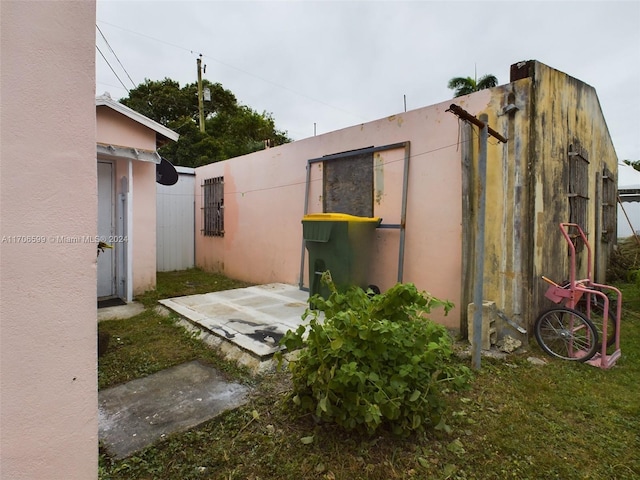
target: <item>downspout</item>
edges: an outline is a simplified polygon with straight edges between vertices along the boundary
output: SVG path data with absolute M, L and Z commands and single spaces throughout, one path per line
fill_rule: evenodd
M 126 205 L 127 209 L 126 214 L 126 234 L 127 238 L 126 273 L 126 303 L 132 302 L 133 298 L 133 162 L 130 158 L 128 161 L 128 190 L 126 194 Z
M 126 301 L 127 293 L 127 278 L 126 265 L 128 242 L 126 241 L 115 246 L 116 255 L 117 289 L 117 296 Z M 120 179 L 117 212 L 116 234 L 120 237 L 126 237 L 127 211 L 128 179 L 124 174 Z
M 521 157 L 518 153 L 518 143 L 515 139 L 515 114 L 519 110 L 515 105 L 515 95 L 511 92 L 508 97 L 508 104 L 504 111 L 508 116 L 508 137 L 513 140 L 507 145 L 507 162 L 513 161 L 514 169 L 514 183 L 513 188 L 514 204 L 513 215 L 512 266 L 514 273 L 511 296 L 513 300 L 512 308 L 513 320 L 503 317 L 505 322 L 518 330 L 521 334 L 527 332 L 521 325 L 523 297 L 525 290 L 523 282 L 523 254 L 522 250 L 523 234 L 523 204 L 525 200 L 523 196 L 524 183 L 523 181 L 526 171 L 523 167 Z

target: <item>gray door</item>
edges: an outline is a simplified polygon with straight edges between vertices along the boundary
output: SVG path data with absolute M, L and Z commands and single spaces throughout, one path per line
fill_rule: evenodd
M 98 183 L 98 234 L 102 239 L 106 239 L 107 243 L 113 244 L 108 238 L 114 236 L 114 198 L 113 175 L 113 164 L 109 162 L 104 162 L 98 161 L 98 171 L 97 175 Z M 113 249 L 107 249 L 98 256 L 97 263 L 97 297 L 101 298 L 114 296 L 116 293 L 115 287 L 116 283 L 115 262 L 115 248 Z

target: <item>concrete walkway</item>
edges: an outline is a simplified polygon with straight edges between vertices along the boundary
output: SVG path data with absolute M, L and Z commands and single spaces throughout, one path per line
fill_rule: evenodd
M 118 459 L 126 457 L 173 433 L 188 430 L 230 409 L 236 408 L 248 401 L 249 388 L 240 384 L 227 382 L 215 369 L 194 361 L 99 392 L 99 437 L 110 455 Z M 272 368 L 272 355 L 280 349 L 278 343 L 287 330 L 296 328 L 303 323 L 301 318 L 308 305 L 309 294 L 292 285 L 280 284 L 270 284 L 245 288 L 162 300 L 160 304 L 182 316 L 181 324 L 194 332 L 226 358 L 247 366 L 256 374 Z M 122 306 L 99 309 L 99 319 L 130 317 L 144 310 L 138 303 Z
M 99 392 L 99 437 L 105 446 L 109 454 L 118 459 L 124 458 L 150 445 L 172 433 L 186 431 L 214 417 L 227 410 L 235 408 L 247 402 L 250 391 L 248 387 L 235 383 L 227 383 L 215 369 L 193 361 L 111 388 Z
M 278 343 L 288 329 L 295 330 L 303 322 L 301 317 L 308 306 L 309 293 L 301 290 L 296 286 L 276 283 L 211 293 L 173 298 L 159 301 L 161 304 L 180 315 L 184 320 L 183 325 L 199 334 L 200 338 L 209 344 L 225 357 L 249 367 L 254 373 L 259 373 L 272 367 L 271 360 L 274 353 L 280 349 Z
M 98 308 L 97 313 L 98 322 L 105 320 L 116 319 L 123 319 L 130 318 L 144 312 L 144 306 L 137 302 L 132 302 L 128 304 L 109 307 L 102 308 Z

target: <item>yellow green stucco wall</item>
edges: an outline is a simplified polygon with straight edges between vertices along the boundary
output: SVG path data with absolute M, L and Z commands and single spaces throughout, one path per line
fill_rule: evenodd
M 509 139 L 505 144 L 490 136 L 487 148 L 485 239 L 483 299 L 494 301 L 501 312 L 515 323 L 530 329 L 539 313 L 553 304 L 544 298 L 547 285 L 541 278 L 542 274 L 560 282 L 569 279 L 568 247 L 559 229 L 559 223 L 571 220 L 568 196 L 569 168 L 569 149 L 580 150 L 588 159 L 588 190 L 586 231 L 593 252 L 595 279 L 604 283 L 608 256 L 615 240 L 603 240 L 601 225 L 602 206 L 601 177 L 605 167 L 615 174 L 617 170 L 617 159 L 595 90 L 587 84 L 538 62 L 532 61 L 523 64 L 518 80 L 491 90 L 492 98 L 486 110 L 475 115 L 487 114 L 489 126 Z M 468 150 L 463 153 L 463 171 L 466 160 L 468 181 L 462 185 L 469 197 L 467 212 L 463 216 L 463 244 L 469 260 L 463 266 L 463 292 L 468 292 L 462 303 L 472 303 L 474 244 L 477 232 L 477 201 L 480 185 L 477 166 L 478 152 L 478 127 L 466 126 L 471 137 Z M 586 278 L 586 251 L 578 255 L 579 277 Z M 515 333 L 509 326 L 501 325 L 510 334 Z M 506 111 L 511 103 L 518 110 Z
M 603 239 L 601 228 L 602 218 L 602 206 L 601 177 L 605 168 L 617 175 L 617 158 L 595 89 L 577 79 L 537 62 L 535 66 L 533 93 L 535 101 L 535 113 L 532 117 L 532 189 L 535 193 L 533 207 L 533 274 L 538 277 L 543 274 L 560 281 L 568 279 L 569 259 L 567 252 L 567 244 L 560 232 L 558 224 L 569 220 L 568 195 L 569 172 L 568 168 L 569 150 L 581 151 L 588 160 L 588 192 L 586 225 L 580 225 L 587 235 L 592 252 L 592 276 L 599 282 L 606 282 L 606 266 L 615 241 L 615 234 L 608 240 Z M 577 256 L 578 276 L 584 279 L 587 275 L 587 259 L 585 250 Z M 538 288 L 534 291 L 538 304 L 545 289 Z

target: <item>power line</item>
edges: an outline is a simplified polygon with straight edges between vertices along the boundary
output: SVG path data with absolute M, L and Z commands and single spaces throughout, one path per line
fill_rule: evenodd
M 203 57 L 240 72 L 246 75 L 251 76 L 265 82 L 315 102 L 353 116 L 363 120 L 367 120 L 364 117 L 339 107 L 330 104 L 312 97 L 270 80 L 255 74 L 229 64 L 209 55 L 202 53 Z M 99 22 L 122 30 L 126 32 L 140 36 L 181 50 L 189 52 L 192 54 L 197 50 L 192 49 L 165 41 L 139 32 L 133 31 L 117 25 L 104 21 L 99 21 Z
M 295 182 L 275 185 L 241 191 L 237 191 L 225 192 L 224 196 L 239 195 L 243 196 L 250 193 L 279 189 L 297 186 L 306 184 L 306 180 L 300 180 Z M 458 140 L 455 143 L 444 145 L 428 150 L 410 154 L 410 160 L 415 160 L 420 157 L 434 153 L 438 151 L 454 147 L 457 147 L 463 144 L 471 142 L 471 139 L 465 140 Z M 395 158 L 387 159 L 384 163 L 387 165 L 405 161 L 404 154 Z M 171 193 L 164 192 L 158 194 L 169 196 L 191 196 L 191 194 Z M 310 181 L 314 183 L 322 181 L 322 179 L 311 179 Z M 195 197 L 203 197 L 203 194 L 196 193 Z M 192 168 L 200 168 L 198 167 L 189 167 Z
M 282 184 L 240 191 L 225 192 L 225 196 L 230 195 L 239 195 L 244 196 L 245 194 L 290 187 L 295 186 L 303 185 L 307 182 L 302 180 L 295 182 Z M 445 145 L 421 152 L 410 154 L 410 159 L 415 160 L 419 157 L 437 152 L 438 151 L 458 146 L 462 144 L 470 142 L 472 140 L 467 140 L 463 141 L 459 140 L 455 143 Z M 392 158 L 385 161 L 385 164 L 388 165 L 404 161 L 404 155 L 397 158 Z M 312 179 L 311 182 L 318 182 L 322 179 Z M 202 194 L 196 194 L 196 196 L 202 196 Z
M 114 88 L 121 90 L 123 90 L 125 89 L 121 86 L 117 86 L 113 84 L 101 82 L 96 82 L 96 85 L 101 85 Z
M 237 191 L 225 192 L 225 196 L 238 195 L 244 196 L 245 194 L 278 189 L 302 185 L 306 184 L 306 180 L 303 180 L 295 182 L 275 185 L 252 189 L 241 191 Z M 430 154 L 442 150 L 470 142 L 470 140 L 462 141 L 458 140 L 456 143 L 444 145 L 425 151 L 411 154 L 410 159 L 416 160 L 417 157 Z M 386 166 L 391 164 L 405 161 L 404 155 L 397 158 L 388 159 L 384 162 Z M 161 192 L 160 195 L 171 196 L 191 196 L 191 194 Z M 310 181 L 313 183 L 322 181 L 322 179 L 311 179 Z M 203 194 L 196 193 L 195 196 L 199 197 L 203 197 Z M 188 167 L 196 169 L 200 167 Z
M 117 55 L 111 46 L 103 33 L 97 24 L 96 23 L 96 27 L 107 45 L 109 49 L 116 59 L 131 82 L 134 88 L 137 86 L 119 59 Z
M 305 98 L 315 102 L 340 111 L 361 119 L 366 120 L 365 118 L 359 115 L 339 107 L 332 105 L 321 100 L 316 99 L 305 94 L 289 88 L 283 85 L 277 83 L 265 78 L 234 66 L 221 61 L 217 59 L 207 55 L 202 55 L 206 58 L 208 58 L 227 67 L 238 71 L 247 75 L 252 76 L 258 79 L 270 84 L 288 91 Z
M 113 68 L 102 52 L 98 46 L 96 44 L 96 48 L 111 70 L 121 84 L 125 90 L 129 93 L 129 90 L 122 81 Z
M 100 20 L 99 22 L 119 29 L 151 40 L 170 46 L 192 53 L 195 51 L 192 49 L 188 48 L 175 44 L 153 37 L 132 30 L 104 21 Z

